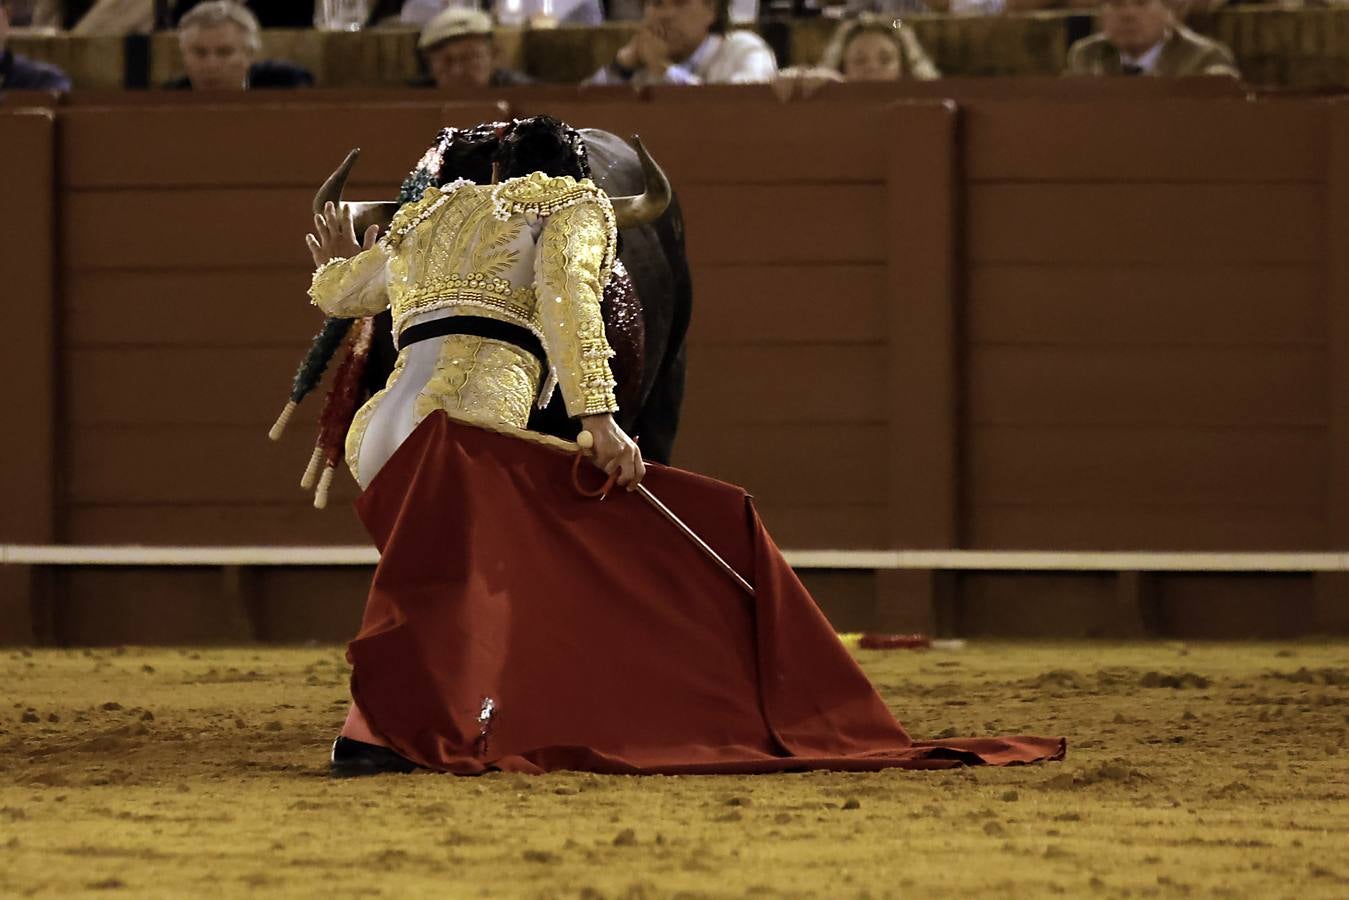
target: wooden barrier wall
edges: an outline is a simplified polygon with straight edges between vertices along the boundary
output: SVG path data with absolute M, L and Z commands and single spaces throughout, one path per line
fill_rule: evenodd
M 1336 545 L 1327 527 L 1335 498 L 1328 495 L 1330 405 L 1327 186 L 1331 148 L 1326 107 L 1314 105 L 1176 101 L 1165 105 L 1118 103 L 1107 109 L 1046 103 L 990 104 L 967 117 L 966 194 L 968 268 L 965 426 L 967 545 L 977 547 L 1146 547 L 1161 541 L 1177 549 L 1296 549 Z
M 894 99 L 872 89 L 832 91 L 819 103 L 772 105 L 765 90 L 654 91 L 646 101 L 548 95 L 537 103 L 576 123 L 642 134 L 671 175 L 685 208 L 696 296 L 688 392 L 676 462 L 749 487 L 781 545 L 796 548 L 1021 548 L 1315 550 L 1349 546 L 1349 369 L 1345 362 L 1349 269 L 1349 105 L 1317 101 L 1253 102 L 1156 96 L 1158 85 L 1105 86 L 1091 99 L 1079 83 L 1025 98 Z M 163 102 L 65 106 L 52 113 L 0 109 L 0 197 L 25 225 L 3 242 L 7 304 L 32 340 L 7 360 L 23 445 L 7 453 L 0 542 L 251 544 L 362 543 L 345 474 L 328 512 L 314 512 L 296 483 L 308 455 L 316 398 L 278 446 L 264 437 L 319 315 L 304 300 L 309 263 L 302 241 L 313 187 L 352 145 L 365 147 L 351 196 L 387 198 L 439 127 L 498 117 L 497 105 L 321 97 L 302 103 L 263 98 L 209 106 Z M 70 572 L 56 589 L 82 604 L 57 631 L 73 641 L 101 634 L 120 609 L 146 599 L 111 573 Z M 840 587 L 835 619 L 855 628 L 884 617 L 886 599 L 939 590 L 924 574 Z M 962 576 L 965 616 L 1008 630 L 1026 626 L 997 610 L 1006 576 Z M 1214 591 L 1180 578 L 1167 581 L 1175 632 L 1209 613 Z M 1256 592 L 1307 610 L 1315 599 L 1311 578 L 1271 580 Z M 1081 579 L 1059 616 L 1115 595 L 1114 580 Z M 183 571 L 156 583 L 165 610 L 202 576 Z M 296 636 L 281 615 L 263 636 Z M 310 609 L 314 592 L 296 591 L 296 609 Z M 1051 604 L 1058 588 L 1031 587 Z

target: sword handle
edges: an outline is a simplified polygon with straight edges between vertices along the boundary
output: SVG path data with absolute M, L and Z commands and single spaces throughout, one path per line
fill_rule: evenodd
M 594 490 L 589 490 L 583 487 L 581 483 L 580 473 L 582 462 L 586 458 L 582 452 L 578 452 L 574 457 L 572 469 L 572 481 L 574 489 L 582 496 L 590 498 L 598 498 L 603 499 L 615 486 L 617 479 L 617 472 L 608 476 L 601 488 Z

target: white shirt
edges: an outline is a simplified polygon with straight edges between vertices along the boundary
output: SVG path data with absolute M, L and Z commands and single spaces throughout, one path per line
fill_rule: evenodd
M 1135 65 L 1145 73 L 1151 73 L 1156 64 L 1166 42 L 1167 38 L 1164 38 L 1138 57 L 1134 57 L 1120 51 L 1121 66 Z
M 644 71 L 640 71 L 630 80 L 638 85 L 660 82 L 668 84 L 742 84 L 772 82 L 777 74 L 776 59 L 771 49 L 761 37 L 753 32 L 740 30 L 724 34 L 709 34 L 687 59 L 668 68 L 662 80 L 654 78 Z M 624 79 L 606 65 L 589 80 L 593 84 L 608 84 L 623 83 Z

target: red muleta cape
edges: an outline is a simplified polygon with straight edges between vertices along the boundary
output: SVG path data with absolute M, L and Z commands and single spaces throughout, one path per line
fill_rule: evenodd
M 1007 765 L 1063 758 L 1065 739 L 1021 736 L 915 742 L 895 720 L 772 541 L 743 489 L 681 470 L 649 464 L 645 484 L 757 589 L 752 599 L 641 498 L 620 489 L 601 501 L 579 497 L 571 482 L 571 455 L 532 442 L 455 422 L 439 411 L 419 425 L 357 502 L 357 510 L 381 552 L 359 635 L 349 644 L 353 697 L 370 725 L 398 752 L 424 767 L 459 774 L 575 770 L 619 774 L 759 773 L 819 769 L 945 768 L 965 764 Z

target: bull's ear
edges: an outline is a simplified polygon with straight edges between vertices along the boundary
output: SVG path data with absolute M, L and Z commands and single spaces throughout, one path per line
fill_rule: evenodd
M 314 197 L 313 210 L 315 214 L 319 213 L 329 201 L 337 205 L 342 204 L 341 195 L 346 182 L 360 154 L 360 148 L 354 148 L 321 186 Z M 360 235 L 372 224 L 379 225 L 381 233 L 386 231 L 397 208 L 397 202 L 356 202 L 346 204 L 351 211 L 356 233 Z
M 653 222 L 663 214 L 670 204 L 672 195 L 670 185 L 664 173 L 646 149 L 639 136 L 635 135 L 630 139 L 642 165 L 644 180 L 644 192 L 636 196 L 612 198 L 617 227 L 621 229 L 635 227 Z

